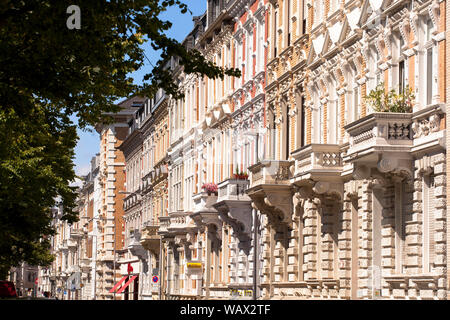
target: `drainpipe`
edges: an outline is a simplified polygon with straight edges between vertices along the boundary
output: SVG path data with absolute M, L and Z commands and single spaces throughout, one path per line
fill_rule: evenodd
M 258 251 L 258 236 L 257 238 L 258 233 L 257 214 L 257 210 L 253 208 L 254 221 L 253 226 L 254 224 L 254 256 L 253 261 L 254 259 L 253 268 L 253 300 L 257 300 L 257 279 Z
M 159 276 L 159 286 L 158 299 L 161 300 L 162 294 L 162 286 L 163 276 L 162 278 L 163 272 L 163 268 L 162 249 L 162 239 L 160 235 L 160 243 L 159 258 L 159 266 L 158 270 Z
M 447 150 L 446 156 L 447 172 L 447 216 L 447 231 L 446 253 L 447 265 L 447 299 L 450 299 L 450 235 L 450 208 L 448 200 L 450 196 L 450 190 L 449 185 L 450 179 L 449 174 L 450 162 L 450 158 Z M 449 1 L 446 1 L 445 6 L 446 10 L 445 17 L 446 26 L 445 27 L 446 32 L 445 45 L 445 52 L 446 59 L 443 70 L 449 70 L 450 58 L 450 5 Z M 447 128 L 449 128 L 450 122 L 450 77 L 447 71 L 443 71 L 445 72 L 446 103 L 446 110 Z M 450 144 L 450 133 L 448 129 L 446 131 L 447 148 Z M 443 11 L 440 16 L 444 15 Z
M 209 228 L 208 225 L 205 229 L 207 239 L 206 248 L 206 253 L 207 257 L 206 262 L 206 295 L 205 299 L 209 299 L 210 291 L 210 284 L 211 278 L 210 280 L 211 270 L 211 253 L 210 255 L 211 247 L 211 238 L 209 234 Z

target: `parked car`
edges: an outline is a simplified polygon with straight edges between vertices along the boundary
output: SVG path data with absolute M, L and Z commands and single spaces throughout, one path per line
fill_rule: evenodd
M 14 283 L 10 281 L 0 281 L 0 298 L 16 298 L 18 297 Z

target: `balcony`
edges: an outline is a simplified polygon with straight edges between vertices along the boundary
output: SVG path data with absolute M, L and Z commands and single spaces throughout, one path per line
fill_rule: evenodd
M 80 229 L 70 229 L 70 238 L 76 240 L 82 238 L 84 236 L 84 232 Z
M 126 211 L 140 204 L 142 199 L 141 192 L 141 188 L 138 189 L 127 196 L 123 199 L 123 207 L 125 211 Z
M 143 246 L 141 244 L 141 233 L 135 230 L 132 236 L 128 241 L 128 248 L 127 248 L 131 254 L 138 257 L 142 259 L 146 259 L 147 257 L 147 252 Z
M 252 214 L 251 199 L 245 192 L 248 188 L 249 184 L 248 180 L 227 179 L 218 185 L 218 196 L 217 203 L 213 204 L 213 207 L 218 211 L 221 218 L 232 226 L 237 233 L 239 238 L 245 241 L 249 239 L 250 237 L 252 222 Z
M 292 176 L 291 169 L 292 162 L 285 160 L 262 160 L 262 161 L 248 168 L 250 172 L 250 187 L 247 191 L 248 195 L 259 210 L 263 213 L 273 218 L 277 221 L 291 225 L 292 201 L 292 193 L 290 184 L 290 180 Z
M 159 254 L 160 242 L 160 236 L 158 233 L 159 229 L 159 225 L 154 225 L 148 224 L 143 228 L 141 237 L 140 242 L 144 249 L 148 250 L 154 253 L 155 254 Z
M 80 267 L 83 272 L 90 272 L 91 270 L 91 259 L 89 258 L 81 258 L 80 261 Z
M 189 216 L 189 212 L 180 211 L 176 211 L 178 212 L 173 212 L 169 214 L 170 219 L 170 223 L 167 230 L 171 233 L 178 234 L 184 234 L 188 232 L 192 229 L 195 228 L 195 224 Z
M 373 113 L 356 121 L 344 127 L 350 136 L 349 148 L 343 158 L 344 162 L 353 165 L 353 175 L 358 179 L 368 178 L 371 174 L 371 170 L 377 168 L 379 172 L 385 173 L 395 171 L 399 172 L 402 171 L 411 174 L 412 170 L 412 157 L 410 152 L 413 145 L 412 122 L 412 113 L 392 113 L 384 112 L 382 113 Z
M 206 192 L 201 192 L 193 195 L 194 205 L 194 212 L 190 214 L 190 218 L 192 218 L 197 225 L 204 225 L 213 224 L 219 227 L 221 224 L 217 210 L 213 206 L 217 201 L 218 196 L 214 194 L 209 194 Z
M 341 179 L 341 175 L 343 168 L 343 163 L 339 145 L 331 144 L 310 144 L 292 152 L 292 155 L 295 160 L 294 175 L 292 180 L 295 185 L 305 190 L 311 188 L 315 192 L 319 194 L 326 193 L 338 193 L 342 197 L 343 189 Z
M 72 240 L 72 238 L 68 238 L 70 239 L 67 239 L 67 243 L 66 241 L 68 249 L 73 249 L 77 248 L 78 244 L 77 241 Z
M 158 234 L 161 235 L 166 235 L 168 232 L 168 228 L 170 224 L 170 217 L 166 216 L 162 217 L 159 217 L 159 227 Z

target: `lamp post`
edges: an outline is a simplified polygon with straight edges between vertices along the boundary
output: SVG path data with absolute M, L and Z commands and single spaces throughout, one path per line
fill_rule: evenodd
M 257 277 L 258 272 L 257 271 L 259 266 L 258 259 L 258 233 L 259 223 L 256 209 L 252 208 L 253 217 L 254 233 L 254 252 L 253 275 L 253 300 L 257 300 L 257 288 L 258 284 Z M 259 161 L 259 145 L 260 135 L 264 136 L 266 132 L 266 128 L 259 128 L 252 132 L 247 133 L 251 136 L 255 136 L 256 144 L 256 161 Z M 263 150 L 263 158 L 265 151 L 265 147 Z

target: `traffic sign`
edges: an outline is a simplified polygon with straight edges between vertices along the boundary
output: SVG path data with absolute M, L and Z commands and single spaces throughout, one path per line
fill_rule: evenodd
M 152 279 L 153 283 L 157 283 L 159 280 L 158 276 L 153 276 Z

